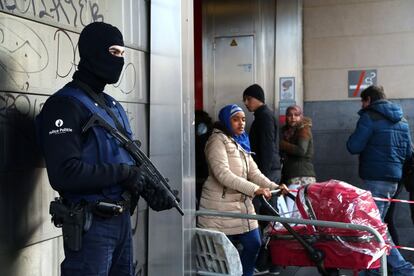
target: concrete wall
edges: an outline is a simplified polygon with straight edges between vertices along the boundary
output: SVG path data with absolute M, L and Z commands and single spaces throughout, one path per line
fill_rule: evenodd
M 302 14 L 303 1 L 301 0 L 292 1 L 286 0 L 276 0 L 276 22 L 275 59 L 275 74 L 274 78 L 275 86 L 275 102 L 274 100 L 275 107 L 279 107 L 279 115 L 284 115 L 286 106 L 281 108 L 280 102 L 284 101 L 280 96 L 282 89 L 280 86 L 280 78 L 289 77 L 294 77 L 295 87 L 294 101 L 302 107 L 303 101 L 303 64 L 302 49 L 303 45 L 302 34 L 302 27 L 303 21 Z
M 343 180 L 356 185 L 361 184 L 358 174 L 358 161 L 356 156 L 352 156 L 347 152 L 345 143 L 354 129 L 358 119 L 357 112 L 361 107 L 359 98 L 348 98 L 348 70 L 376 69 L 378 74 L 378 83 L 384 86 L 387 96 L 401 104 L 412 129 L 414 124 L 413 99 L 414 77 L 414 53 L 412 49 L 414 42 L 414 20 L 411 13 L 414 8 L 414 2 L 409 0 L 305 0 L 303 4 L 304 99 L 305 114 L 313 118 L 313 130 L 315 146 L 315 157 L 314 161 L 318 180 L 326 180 L 332 178 Z M 413 231 L 407 204 L 398 204 L 397 221 L 403 245 L 410 246 L 413 241 L 407 233 Z M 404 252 L 412 260 L 414 256 Z M 402 197 L 406 198 L 407 194 L 403 193 Z
M 413 31 L 414 27 L 414 20 L 411 13 L 414 8 L 414 2 L 409 0 L 383 0 L 377 1 L 335 0 L 306 0 L 304 4 L 304 71 L 306 87 L 305 101 L 336 100 L 347 100 L 346 86 L 348 70 L 377 69 L 379 82 L 385 87 L 388 98 L 412 98 L 411 92 L 414 88 L 414 53 L 411 48 L 414 43 Z
M 22 0 L 6 1 L 0 0 L 0 221 L 2 226 L 0 232 L 0 275 L 43 275 L 48 276 L 59 275 L 59 265 L 63 258 L 61 231 L 51 224 L 48 212 L 49 202 L 57 195 L 49 186 L 47 175 L 36 145 L 33 120 L 48 97 L 70 80 L 79 59 L 77 44 L 79 33 L 85 25 L 93 21 L 104 21 L 118 26 L 124 34 L 126 45 L 126 63 L 119 82 L 107 87 L 107 91 L 120 100 L 127 110 L 134 131 L 142 141 L 144 150 L 148 151 L 148 103 L 149 29 L 149 4 L 146 0 L 98 1 L 66 1 L 38 0 L 28 1 Z M 147 209 L 145 201 L 140 201 L 139 210 L 133 218 L 135 254 L 134 264 L 139 275 L 145 275 L 147 259 Z

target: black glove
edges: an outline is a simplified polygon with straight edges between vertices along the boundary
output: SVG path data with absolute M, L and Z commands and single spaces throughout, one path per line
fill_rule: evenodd
M 130 171 L 129 176 L 125 181 L 121 183 L 121 186 L 130 192 L 134 195 L 139 196 L 144 189 L 148 186 L 150 186 L 150 181 L 148 176 L 146 173 L 145 169 L 141 166 L 140 167 L 134 166 L 130 166 Z
M 171 195 L 162 187 L 156 185 L 152 185 L 149 189 L 145 189 L 141 194 L 142 196 L 146 201 L 150 207 L 152 209 L 158 212 L 161 211 L 170 209 L 174 207 L 175 205 L 175 198 Z M 172 190 L 173 195 L 178 195 L 178 191 L 176 190 Z

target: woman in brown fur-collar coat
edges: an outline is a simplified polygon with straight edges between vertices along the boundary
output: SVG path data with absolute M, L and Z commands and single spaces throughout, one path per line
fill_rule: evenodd
M 313 139 L 311 130 L 312 124 L 311 119 L 303 116 L 302 110 L 299 106 L 295 105 L 293 106 L 289 106 L 286 111 L 286 124 L 282 129 L 282 133 L 280 141 L 280 148 L 283 158 L 283 165 L 282 174 L 283 182 L 287 184 L 288 186 L 293 184 L 300 185 L 304 185 L 316 182 L 316 176 L 312 162 L 313 154 Z

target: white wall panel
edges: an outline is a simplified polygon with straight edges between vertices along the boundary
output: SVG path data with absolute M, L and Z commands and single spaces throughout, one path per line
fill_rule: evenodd
M 384 2 L 391 1 L 389 0 L 305 0 L 304 2 L 304 6 L 309 7 L 326 6 L 341 5 L 346 6 L 344 5 L 362 4 L 372 2 Z M 392 1 L 394 1 L 394 0 L 390 0 Z
M 275 50 L 276 54 L 275 73 L 275 83 L 276 99 L 279 100 L 280 92 L 281 90 L 279 81 L 281 77 L 295 77 L 295 100 L 297 104 L 302 106 L 303 98 L 303 68 L 302 49 L 303 45 L 302 38 L 302 19 L 302 0 L 295 1 L 283 0 L 277 0 L 276 27 L 276 35 Z
M 373 35 L 391 33 L 396 33 L 411 32 L 414 24 L 414 19 L 411 12 L 414 8 L 414 2 L 405 0 L 385 0 L 383 1 L 337 1 L 337 3 L 328 4 L 327 1 L 320 1 L 327 3 L 324 5 L 312 5 L 312 1 L 304 1 L 304 6 L 306 10 L 306 22 L 304 28 L 307 38 L 312 38 L 337 36 L 344 36 Z
M 149 33 L 148 31 L 149 27 L 148 23 L 149 17 L 149 1 L 145 0 L 113 0 L 111 1 L 106 1 L 102 4 L 102 1 L 98 1 L 100 5 L 104 5 L 101 7 L 105 9 L 105 22 L 110 22 L 118 27 L 122 32 L 124 36 L 124 41 L 127 46 L 148 52 L 149 50 Z
M 395 66 L 414 65 L 414 55 L 411 47 L 405 47 L 401 45 L 414 45 L 414 38 L 413 33 L 398 33 L 374 36 L 369 36 L 359 37 L 357 40 L 353 37 L 338 37 L 313 40 L 308 41 L 306 50 L 307 60 L 307 69 L 328 69 L 349 68 L 361 68 Z
M 348 70 L 377 69 L 378 77 L 378 84 L 383 85 L 388 96 L 394 98 L 412 98 L 412 89 L 406 89 L 414 87 L 414 79 L 410 77 L 414 66 L 414 53 L 411 48 L 414 43 L 414 18 L 412 14 L 414 7 L 414 1 L 408 0 L 359 1 L 321 0 L 315 1 L 304 1 L 304 64 L 305 86 L 305 99 L 311 101 L 348 99 Z
M 36 0 L 32 1 L 20 0 L 0 0 L 0 10 L 15 15 L 51 24 L 58 25 L 66 29 L 71 28 L 81 30 L 83 26 L 87 25 L 89 22 L 98 21 L 104 21 L 104 17 L 102 4 L 107 1 L 90 0 L 92 1 L 58 0 Z
M 117 26 L 122 32 L 124 36 L 125 43 L 132 47 L 146 51 L 148 51 L 148 28 L 149 2 L 145 0 L 117 0 L 115 1 L 105 0 L 6 0 L 0 0 L 0 10 L 7 13 L 32 20 L 44 23 L 68 30 L 80 32 L 84 26 L 91 22 L 98 21 L 103 21 Z
M 4 14 L 0 14 L 0 34 L 2 39 L 0 43 L 0 69 L 3 75 L 4 81 L 0 83 L 0 90 L 26 92 L 40 94 L 53 94 L 71 79 L 79 59 L 77 44 L 79 34 L 69 31 Z M 147 70 L 148 62 L 146 53 L 127 47 L 124 67 L 119 82 L 113 85 L 108 85 L 105 89 L 119 100 L 124 101 L 147 102 Z
M 179 191 L 182 200 L 181 205 L 186 215 L 182 218 L 176 209 L 161 212 L 149 211 L 149 222 L 148 275 L 194 275 L 192 264 L 192 229 L 195 225 L 194 217 L 192 212 L 195 208 L 194 145 L 194 87 L 193 12 L 192 1 L 164 0 L 151 1 L 151 19 L 150 92 L 150 157 L 165 176 L 170 179 L 170 185 Z
M 45 276 L 60 275 L 58 267 L 63 258 L 63 252 L 59 250 L 62 246 L 61 238 L 57 238 L 46 242 L 35 244 L 26 248 L 13 250 L 13 253 L 20 258 L 13 258 L 12 254 L 5 256 L 0 255 L 2 260 L 7 262 L 0 262 L 0 271 L 1 275 L 9 276 L 13 275 L 20 276 Z

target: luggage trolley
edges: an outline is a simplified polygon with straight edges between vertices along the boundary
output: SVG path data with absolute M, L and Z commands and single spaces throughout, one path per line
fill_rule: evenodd
M 273 265 L 284 266 L 316 266 L 321 275 L 330 275 L 327 269 L 332 268 L 351 269 L 355 275 L 358 270 L 380 268 L 380 258 L 384 252 L 389 250 L 388 244 L 382 247 L 373 235 L 359 230 L 324 227 L 318 227 L 311 225 L 292 225 L 285 223 L 275 223 L 268 235 L 268 247 Z M 297 195 L 294 200 L 300 215 L 303 219 L 318 220 L 356 224 L 368 226 L 376 229 L 387 242 L 387 227 L 381 220 L 379 212 L 370 192 L 355 187 L 342 181 L 332 180 L 326 182 L 310 184 L 299 188 Z M 280 216 L 279 212 L 264 200 L 267 207 L 275 216 Z

